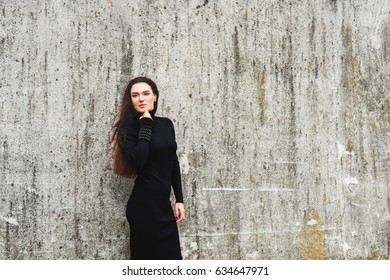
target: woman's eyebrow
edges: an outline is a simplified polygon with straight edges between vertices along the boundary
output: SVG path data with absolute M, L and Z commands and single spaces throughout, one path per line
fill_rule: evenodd
M 142 93 L 147 93 L 151 91 L 149 90 L 144 90 L 146 91 L 142 91 Z M 133 94 L 137 94 L 140 92 L 130 92 Z

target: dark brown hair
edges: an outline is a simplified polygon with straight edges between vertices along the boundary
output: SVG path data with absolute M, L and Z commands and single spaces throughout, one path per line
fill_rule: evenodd
M 154 103 L 154 108 L 150 115 L 154 115 L 157 108 L 158 98 L 159 94 L 157 86 L 151 79 L 144 77 L 138 77 L 129 81 L 129 82 L 123 94 L 122 100 L 116 117 L 116 121 L 113 126 L 112 147 L 113 151 L 113 155 L 112 168 L 115 173 L 121 176 L 132 178 L 136 176 L 135 170 L 129 165 L 124 156 L 120 145 L 124 143 L 124 139 L 120 132 L 124 126 L 131 126 L 138 127 L 138 120 L 140 115 L 134 108 L 131 99 L 130 95 L 130 91 L 133 85 L 137 83 L 147 83 L 151 88 L 153 93 L 156 94 L 156 100 Z

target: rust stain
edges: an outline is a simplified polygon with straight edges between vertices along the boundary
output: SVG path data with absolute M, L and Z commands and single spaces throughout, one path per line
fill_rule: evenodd
M 304 260 L 325 260 L 325 244 L 324 231 L 320 219 L 319 215 L 314 208 L 311 208 L 307 211 L 305 211 L 304 218 L 304 226 L 300 234 L 300 258 Z
M 258 102 L 259 106 L 260 124 L 263 125 L 264 123 L 264 101 L 265 91 L 264 87 L 265 81 L 265 70 L 262 70 L 264 71 L 258 73 L 257 81 L 258 83 Z
M 366 259 L 369 260 L 387 260 L 390 259 L 386 256 L 370 256 Z
M 346 148 L 347 152 L 351 153 L 353 149 L 353 145 L 351 140 L 349 138 L 347 141 L 347 147 Z

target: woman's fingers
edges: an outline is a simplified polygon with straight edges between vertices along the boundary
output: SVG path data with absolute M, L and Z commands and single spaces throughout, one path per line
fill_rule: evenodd
M 185 219 L 185 214 L 184 205 L 181 203 L 176 203 L 175 205 L 175 209 L 176 221 L 177 223 Z

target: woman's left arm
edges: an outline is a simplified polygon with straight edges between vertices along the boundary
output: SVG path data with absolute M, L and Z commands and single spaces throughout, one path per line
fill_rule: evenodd
M 172 174 L 172 185 L 174 192 L 176 198 L 175 209 L 176 222 L 179 222 L 185 219 L 185 211 L 183 201 L 181 178 L 179 162 L 177 156 L 178 155 L 175 155 L 175 159 L 174 166 Z
M 172 185 L 174 193 L 176 200 L 175 207 L 175 211 L 176 221 L 179 222 L 185 219 L 185 211 L 183 201 L 183 197 L 181 180 L 181 176 L 180 167 L 178 159 L 176 152 L 175 153 L 172 175 Z M 174 127 L 172 122 L 171 121 L 171 126 L 174 139 L 175 139 L 175 132 Z

